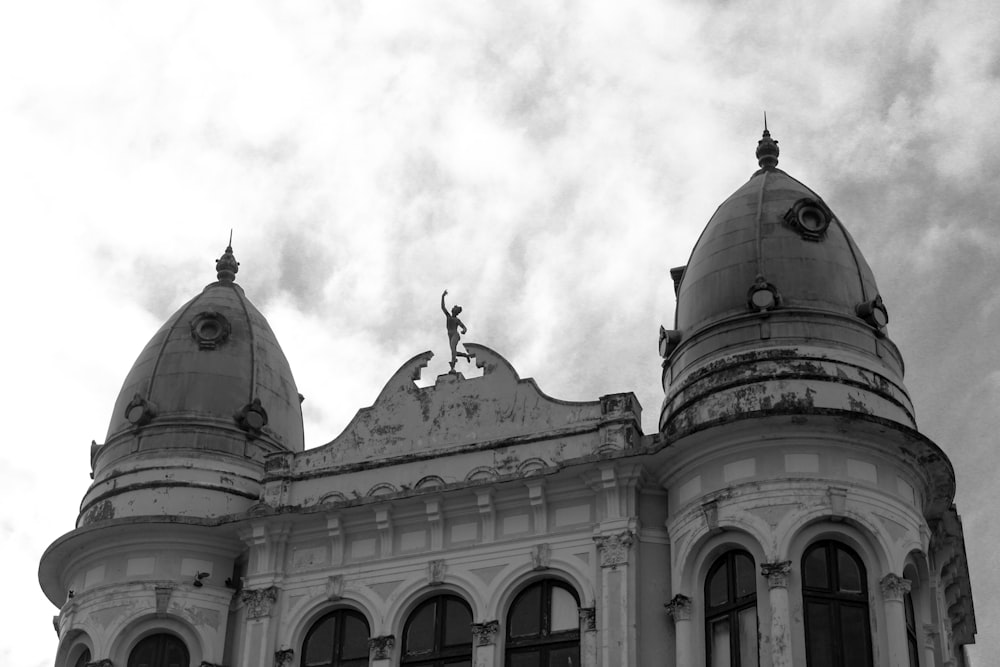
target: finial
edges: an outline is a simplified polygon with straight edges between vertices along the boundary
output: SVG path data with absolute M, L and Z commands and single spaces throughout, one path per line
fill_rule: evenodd
M 231 228 L 229 242 L 222 256 L 216 260 L 217 279 L 221 282 L 235 282 L 235 275 L 238 271 L 239 263 L 235 259 L 231 245 L 232 239 L 232 230 Z
M 756 152 L 759 166 L 763 169 L 768 170 L 774 169 L 778 163 L 779 150 L 777 141 L 772 139 L 767 126 L 766 110 L 764 113 L 764 128 L 761 140 L 759 140 Z

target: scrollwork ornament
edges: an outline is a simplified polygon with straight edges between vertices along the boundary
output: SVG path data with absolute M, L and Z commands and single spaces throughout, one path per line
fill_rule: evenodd
M 627 530 L 615 535 L 594 537 L 600 557 L 600 566 L 616 569 L 618 565 L 628 564 L 629 549 L 634 542 L 634 532 Z
M 910 592 L 911 586 L 911 582 L 905 578 L 890 572 L 880 581 L 880 585 L 884 600 L 902 601 L 906 593 Z
M 792 564 L 790 560 L 761 564 L 761 573 L 767 580 L 769 588 L 787 588 L 788 582 L 788 576 L 790 573 Z
M 499 629 L 499 622 L 495 620 L 482 623 L 476 623 L 472 624 L 472 631 L 476 646 L 487 646 L 495 644 L 495 639 Z
M 578 611 L 580 622 L 580 627 L 582 631 L 588 632 L 592 632 L 596 631 L 596 607 L 580 607 Z
M 374 637 L 369 639 L 370 660 L 385 660 L 390 658 L 394 647 L 395 639 L 393 635 L 387 635 L 379 637 Z
M 667 611 L 675 622 L 680 621 L 686 621 L 691 619 L 691 609 L 692 603 L 691 598 L 682 594 L 676 594 L 669 602 L 664 605 Z
M 273 605 L 277 598 L 278 588 L 273 586 L 265 589 L 244 589 L 241 593 L 241 600 L 247 609 L 247 615 L 249 619 L 257 619 L 269 616 Z
M 282 649 L 275 652 L 275 658 L 274 667 L 289 667 L 292 665 L 294 657 L 294 650 L 290 648 Z

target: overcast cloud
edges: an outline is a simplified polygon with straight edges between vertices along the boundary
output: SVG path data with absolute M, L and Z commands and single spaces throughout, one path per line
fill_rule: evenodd
M 653 433 L 662 397 L 656 330 L 672 323 L 674 302 L 669 268 L 683 264 L 715 207 L 753 174 L 763 109 L 782 150 L 780 166 L 818 192 L 848 227 L 872 266 L 890 313 L 889 334 L 902 350 L 920 427 L 949 454 L 957 470 L 980 632 L 976 656 L 1000 654 L 992 628 L 1000 624 L 1000 530 L 993 516 L 1000 386 L 997 192 L 1000 179 L 1000 16 L 993 2 L 768 2 L 451 2 L 135 2 L 36 2 L 0 4 L 0 218 L 6 231 L 0 272 L 6 295 L 3 341 L 8 358 L 2 392 L 7 438 L 0 455 L 0 548 L 24 576 L 9 584 L 1 617 L 0 664 L 49 665 L 56 649 L 52 614 L 34 576 L 41 551 L 71 527 L 88 482 L 90 440 L 103 441 L 117 391 L 136 356 L 164 319 L 209 282 L 232 227 L 241 283 L 277 333 L 305 399 L 307 447 L 331 441 L 404 361 L 427 348 L 437 353 L 424 380 L 446 370 L 447 343 L 437 301 L 443 288 L 463 307 L 469 340 L 494 348 L 557 399 L 585 400 L 616 391 L 635 391 L 645 409 L 644 428 Z

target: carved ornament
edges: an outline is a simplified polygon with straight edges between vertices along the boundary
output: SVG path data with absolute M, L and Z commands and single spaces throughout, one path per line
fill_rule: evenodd
M 550 566 L 551 552 L 550 547 L 546 542 L 532 547 L 531 554 L 532 569 L 538 571 L 548 569 Z
M 294 650 L 289 648 L 276 651 L 274 655 L 275 655 L 274 667 L 289 667 L 292 665 L 294 657 Z
M 880 585 L 884 600 L 902 601 L 906 593 L 910 592 L 911 586 L 911 582 L 903 577 L 890 572 L 880 581 Z
M 167 586 L 156 586 L 155 590 L 156 612 L 158 616 L 163 617 L 166 613 L 173 590 L 172 584 Z
M 667 603 L 664 606 L 675 622 L 680 621 L 686 621 L 691 619 L 691 610 L 692 602 L 690 597 L 681 594 L 677 594 Z
M 369 639 L 369 647 L 371 656 L 371 660 L 385 660 L 390 658 L 394 647 L 395 639 L 393 635 L 386 635 L 379 637 L 374 637 Z
M 767 578 L 769 588 L 787 588 L 788 582 L 788 576 L 791 570 L 792 562 L 789 560 L 770 563 L 761 563 L 761 575 Z
M 428 583 L 431 585 L 439 585 L 443 583 L 446 571 L 446 561 L 442 559 L 436 559 L 438 560 L 433 560 L 428 563 Z
M 495 640 L 499 627 L 499 622 L 495 620 L 482 623 L 476 623 L 472 624 L 472 631 L 476 646 L 487 646 L 495 644 Z
M 273 586 L 265 589 L 244 589 L 241 593 L 241 600 L 247 609 L 247 617 L 250 619 L 256 619 L 270 616 L 272 607 L 277 598 L 278 588 Z
M 333 601 L 337 601 L 342 598 L 344 589 L 344 579 L 343 575 L 334 575 L 327 578 L 326 595 L 328 600 Z
M 594 537 L 599 554 L 601 567 L 608 567 L 615 569 L 619 565 L 628 564 L 629 550 L 635 539 L 634 531 L 627 530 L 615 535 Z

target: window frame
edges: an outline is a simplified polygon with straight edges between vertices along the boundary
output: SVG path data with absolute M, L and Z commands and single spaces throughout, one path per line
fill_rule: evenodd
M 367 633 L 366 647 L 371 637 L 371 626 L 365 615 L 356 609 L 349 607 L 340 607 L 328 611 L 317 618 L 311 623 L 303 638 L 300 646 L 301 650 L 300 662 L 305 667 L 308 653 L 309 642 L 313 634 L 327 619 L 334 618 L 335 625 L 333 646 L 331 647 L 333 654 L 328 662 L 319 667 L 337 667 L 344 661 L 343 654 L 343 648 L 344 626 L 348 618 L 354 618 L 362 621 Z M 370 653 L 365 656 L 366 665 L 371 663 Z M 348 661 L 356 661 L 360 658 L 352 658 Z
M 462 597 L 453 593 L 442 593 L 422 600 L 408 615 L 403 626 L 400 659 L 400 664 L 412 667 L 442 667 L 467 658 L 470 665 L 474 664 L 475 644 L 471 626 L 474 621 L 471 605 Z M 411 624 L 429 604 L 435 604 L 434 617 L 435 627 L 432 650 L 422 654 L 408 655 L 407 640 Z M 444 644 L 449 602 L 457 602 L 464 607 L 470 620 L 468 644 L 455 645 L 449 646 Z
M 712 665 L 712 625 L 724 619 L 728 621 L 730 629 L 730 662 L 733 667 L 759 667 L 761 643 L 757 642 L 757 660 L 755 665 L 742 665 L 738 631 L 740 613 L 752 607 L 755 611 L 755 629 L 759 637 L 759 614 L 757 610 L 757 599 L 756 576 L 754 576 L 752 592 L 741 597 L 737 595 L 738 589 L 736 562 L 738 557 L 745 557 L 750 561 L 752 573 L 756 574 L 757 564 L 752 554 L 744 548 L 732 548 L 721 554 L 713 560 L 705 575 L 703 591 L 705 646 L 705 655 L 706 665 Z M 710 586 L 716 573 L 723 567 L 727 567 L 726 580 L 726 602 L 715 606 L 710 606 Z
M 835 539 L 823 539 L 809 544 L 803 552 L 800 561 L 802 604 L 807 667 L 810 660 L 813 631 L 810 626 L 809 602 L 826 603 L 830 611 L 830 629 L 833 667 L 874 667 L 873 640 L 871 628 L 871 612 L 868 594 L 868 574 L 864 561 L 856 551 L 845 543 Z M 867 645 L 864 665 L 847 665 L 842 651 L 846 640 L 841 623 L 841 608 L 863 609 L 864 640 Z M 825 550 L 827 588 L 806 585 L 806 559 L 819 548 Z M 854 593 L 839 590 L 841 576 L 838 552 L 842 552 L 850 558 L 858 569 L 861 591 Z
M 577 664 L 581 662 L 581 637 L 579 622 L 571 629 L 551 632 L 552 612 L 552 589 L 559 589 L 569 593 L 575 603 L 578 615 L 580 607 L 580 599 L 575 589 L 564 581 L 554 578 L 533 580 L 514 595 L 509 604 L 505 616 L 505 626 L 504 665 L 510 665 L 512 655 L 535 653 L 540 657 L 540 664 L 548 664 L 548 656 L 553 650 L 576 648 Z M 511 632 L 513 625 L 511 616 L 514 612 L 519 602 L 535 588 L 541 588 L 539 599 L 540 629 L 538 633 L 531 636 L 512 637 Z

